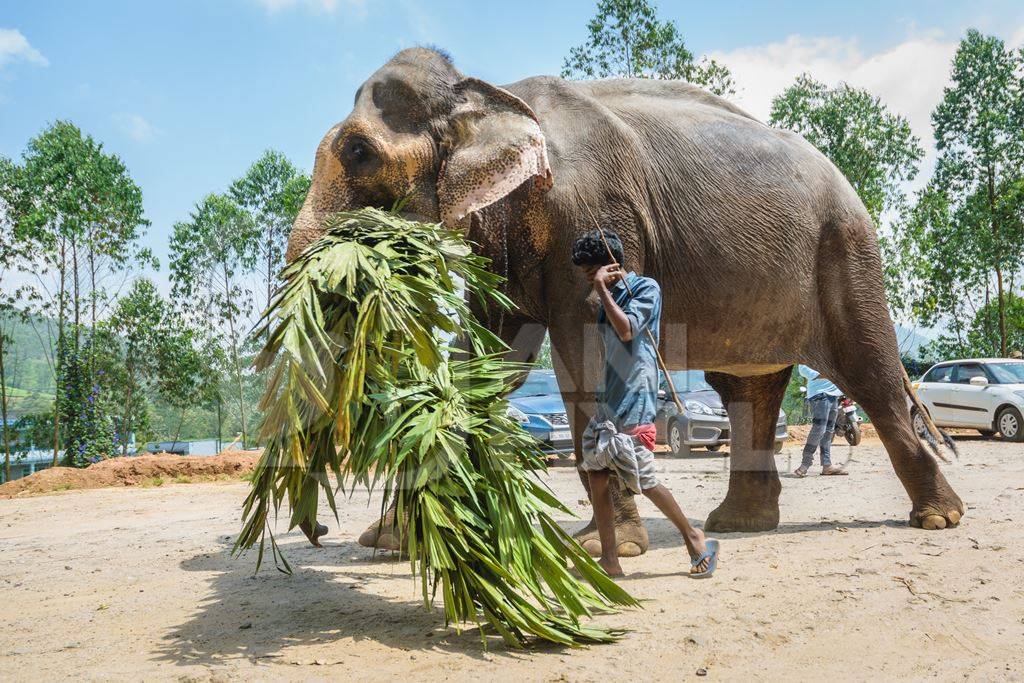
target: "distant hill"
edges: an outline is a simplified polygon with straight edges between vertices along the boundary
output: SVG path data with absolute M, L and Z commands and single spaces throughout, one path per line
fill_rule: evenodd
M 6 383 L 9 389 L 13 407 L 19 412 L 33 412 L 52 401 L 55 389 L 52 373 L 47 357 L 53 341 L 45 319 L 35 319 L 31 322 L 14 322 L 11 334 L 13 341 L 5 358 Z
M 908 357 L 915 360 L 920 359 L 921 351 L 922 347 L 926 346 L 936 339 L 925 332 L 931 332 L 933 331 L 920 328 L 914 328 L 895 323 L 895 329 L 898 343 L 901 356 Z

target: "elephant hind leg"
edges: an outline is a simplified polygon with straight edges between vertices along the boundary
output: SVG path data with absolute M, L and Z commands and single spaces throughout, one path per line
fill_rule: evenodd
M 741 377 L 711 372 L 706 373 L 707 380 L 721 396 L 728 412 L 731 426 L 730 461 L 730 476 L 728 489 L 725 499 L 708 517 L 704 526 L 705 530 L 714 532 L 765 531 L 776 528 L 779 520 L 778 501 L 781 487 L 774 459 L 775 430 L 779 411 L 792 371 L 791 366 L 774 373 L 749 377 Z
M 845 393 L 858 403 L 870 418 L 889 456 L 893 467 L 911 500 L 910 524 L 916 528 L 939 529 L 958 524 L 966 509 L 940 470 L 938 462 L 914 431 L 903 383 L 901 365 L 895 352 L 895 337 L 892 353 L 883 353 L 876 347 L 850 337 L 843 350 L 837 350 L 835 361 L 836 371 L 831 374 Z M 888 314 L 883 310 L 888 325 Z
M 821 300 L 827 328 L 824 358 L 818 369 L 831 378 L 867 413 L 885 447 L 895 471 L 912 501 L 910 525 L 929 529 L 943 528 L 957 524 L 965 512 L 964 505 L 943 475 L 937 462 L 914 432 L 903 381 L 903 371 L 893 324 L 889 315 L 882 284 L 881 263 L 871 225 L 854 225 L 832 231 L 822 246 L 823 262 L 819 269 Z

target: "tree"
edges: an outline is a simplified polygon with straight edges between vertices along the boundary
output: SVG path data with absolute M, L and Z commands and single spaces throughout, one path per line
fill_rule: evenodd
M 118 439 L 122 454 L 126 454 L 131 436 L 144 424 L 147 411 L 147 392 L 151 383 L 156 379 L 159 367 L 160 348 L 173 333 L 167 319 L 169 307 L 150 280 L 140 277 L 133 284 L 128 293 L 119 300 L 111 316 L 103 325 L 106 350 L 104 368 L 106 377 L 111 386 L 110 391 L 119 410 L 117 429 Z
M 1007 49 L 1002 40 L 971 29 L 961 42 L 954 58 L 950 85 L 944 89 L 943 99 L 932 114 L 938 158 L 934 186 L 948 197 L 953 219 L 945 227 L 952 235 L 936 235 L 932 241 L 936 243 L 949 242 L 953 234 L 970 267 L 963 280 L 976 285 L 984 281 L 985 301 L 994 292 L 997 311 L 999 355 L 1007 355 L 1009 337 L 1006 312 L 1008 297 L 1012 294 L 1014 277 L 1024 262 L 1024 237 L 1020 217 L 1024 210 L 1024 194 L 1021 190 L 1024 161 L 1024 54 Z
M 300 173 L 284 155 L 274 150 L 267 150 L 248 170 L 244 176 L 233 183 L 229 191 L 231 196 L 238 205 L 250 212 L 256 229 L 260 232 L 259 243 L 259 263 L 266 290 L 266 298 L 263 308 L 269 306 L 277 280 L 278 271 L 284 264 L 284 256 L 292 224 L 309 188 L 310 178 Z
M 855 88 L 843 83 L 833 89 L 803 73 L 793 85 L 773 99 L 769 121 L 771 125 L 799 133 L 834 163 L 849 181 L 878 226 L 883 212 L 900 206 L 905 198 L 902 185 L 916 176 L 924 151 L 905 117 L 890 111 L 878 98 L 865 90 Z
M 588 24 L 589 38 L 585 44 L 572 48 L 563 63 L 562 76 L 568 78 L 600 78 L 617 77 L 685 80 L 704 87 L 716 95 L 724 96 L 736 93 L 730 70 L 726 66 L 706 57 L 698 63 L 687 48 L 677 25 L 671 21 L 659 21 L 655 7 L 647 0 L 599 0 L 595 17 Z
M 13 337 L 9 328 L 13 321 L 17 316 L 17 296 L 14 286 L 8 282 L 11 272 L 24 256 L 23 248 L 15 232 L 12 214 L 16 200 L 16 167 L 7 159 L 0 156 L 0 418 L 2 418 L 2 442 L 4 457 L 4 481 L 10 481 L 11 449 L 11 437 L 8 421 L 8 391 L 7 358 L 12 351 Z
M 247 287 L 246 276 L 252 272 L 259 256 L 260 231 L 249 214 L 228 196 L 211 194 L 198 204 L 189 220 L 175 224 L 171 244 L 171 270 L 174 296 L 185 313 L 207 337 L 225 339 L 223 345 L 237 389 L 238 406 L 241 420 L 243 445 L 247 439 L 246 414 L 241 356 L 253 304 L 252 291 Z
M 999 339 L 996 333 L 998 329 L 999 311 L 996 301 L 991 301 L 982 306 L 973 317 L 960 323 L 949 333 L 943 334 L 922 351 L 925 355 L 936 359 L 974 357 L 989 357 L 999 355 Z M 1007 347 L 1012 350 L 1024 350 L 1024 297 L 1008 293 L 1003 309 L 1008 331 Z
M 193 407 L 216 408 L 218 451 L 220 447 L 222 420 L 221 412 L 222 399 L 218 369 L 223 366 L 223 350 L 211 338 L 204 339 L 188 329 L 177 331 L 168 330 L 158 349 L 157 391 L 166 403 L 180 411 L 172 441 L 177 441 L 181 434 L 181 426 L 187 409 Z
M 89 441 L 98 436 L 92 414 L 100 408 L 97 400 L 89 401 L 96 383 L 95 344 L 82 338 L 84 333 L 92 336 L 102 313 L 99 306 L 108 298 L 104 278 L 149 255 L 136 247 L 141 230 L 149 223 L 143 218 L 141 193 L 118 156 L 104 153 L 103 146 L 68 122 L 58 121 L 29 142 L 19 174 L 21 200 L 15 212 L 20 234 L 31 240 L 36 261 L 35 280 L 30 297 L 37 319 L 56 322 L 56 349 L 50 349 L 58 406 L 54 422 L 54 463 L 60 450 L 62 427 L 67 433 L 64 441 L 70 452 L 96 451 Z M 41 343 L 51 336 L 39 334 Z

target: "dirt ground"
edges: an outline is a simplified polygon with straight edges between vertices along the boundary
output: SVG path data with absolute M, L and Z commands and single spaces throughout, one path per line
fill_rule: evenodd
M 1021 679 L 1024 671 L 1024 446 L 963 438 L 961 462 L 945 470 L 970 509 L 961 527 L 936 533 L 913 530 L 905 524 L 909 504 L 877 440 L 853 449 L 836 446 L 837 460 L 847 461 L 852 477 L 784 477 L 780 528 L 765 534 L 722 534 L 722 560 L 715 578 L 706 582 L 686 579 L 686 553 L 674 531 L 644 499 L 641 509 L 651 533 L 651 551 L 639 558 L 624 560 L 627 588 L 645 601 L 645 607 L 599 618 L 602 623 L 630 629 L 621 643 L 576 650 L 543 647 L 527 652 L 511 651 L 491 639 L 485 651 L 477 631 L 453 632 L 422 607 L 407 565 L 358 546 L 354 540 L 379 508 L 359 492 L 343 506 L 341 530 L 334 521 L 324 550 L 309 549 L 294 532 L 279 538 L 296 572 L 291 578 L 268 567 L 253 577 L 254 554 L 232 559 L 230 550 L 247 484 L 238 481 L 70 491 L 0 500 L 0 679 L 229 680 L 387 679 L 589 680 L 709 678 L 730 679 Z M 680 460 L 660 459 L 661 476 L 693 518 L 701 519 L 724 497 L 728 462 L 717 453 Z M 560 467 L 549 474 L 550 485 L 580 516 L 590 516 L 574 470 Z M 777 459 L 781 472 L 793 470 L 800 446 L 791 443 Z
M 13 498 L 73 490 L 133 486 L 160 486 L 168 482 L 181 483 L 237 479 L 252 471 L 259 458 L 259 451 L 246 451 L 226 450 L 216 457 L 202 456 L 183 456 L 163 454 L 123 458 L 114 458 L 96 463 L 86 468 L 56 467 L 46 469 L 29 476 L 0 485 L 0 498 Z

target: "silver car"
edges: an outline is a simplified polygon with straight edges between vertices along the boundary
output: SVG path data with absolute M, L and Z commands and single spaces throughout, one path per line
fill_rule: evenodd
M 680 456 L 687 455 L 695 448 L 702 447 L 714 452 L 730 442 L 730 422 L 720 396 L 707 382 L 701 370 L 671 371 L 672 379 L 685 410 L 680 416 L 663 377 L 658 396 L 658 411 L 656 416 L 657 436 L 658 443 L 667 443 L 674 454 Z M 780 452 L 784 441 L 788 438 L 786 415 L 780 410 L 775 437 L 775 453 Z
M 975 358 L 941 362 L 929 369 L 915 385 L 918 397 L 927 412 L 937 426 L 975 429 L 989 438 L 998 432 L 1007 441 L 1024 442 L 1024 361 L 999 358 Z M 925 429 L 923 417 L 912 408 L 915 428 L 922 435 Z

